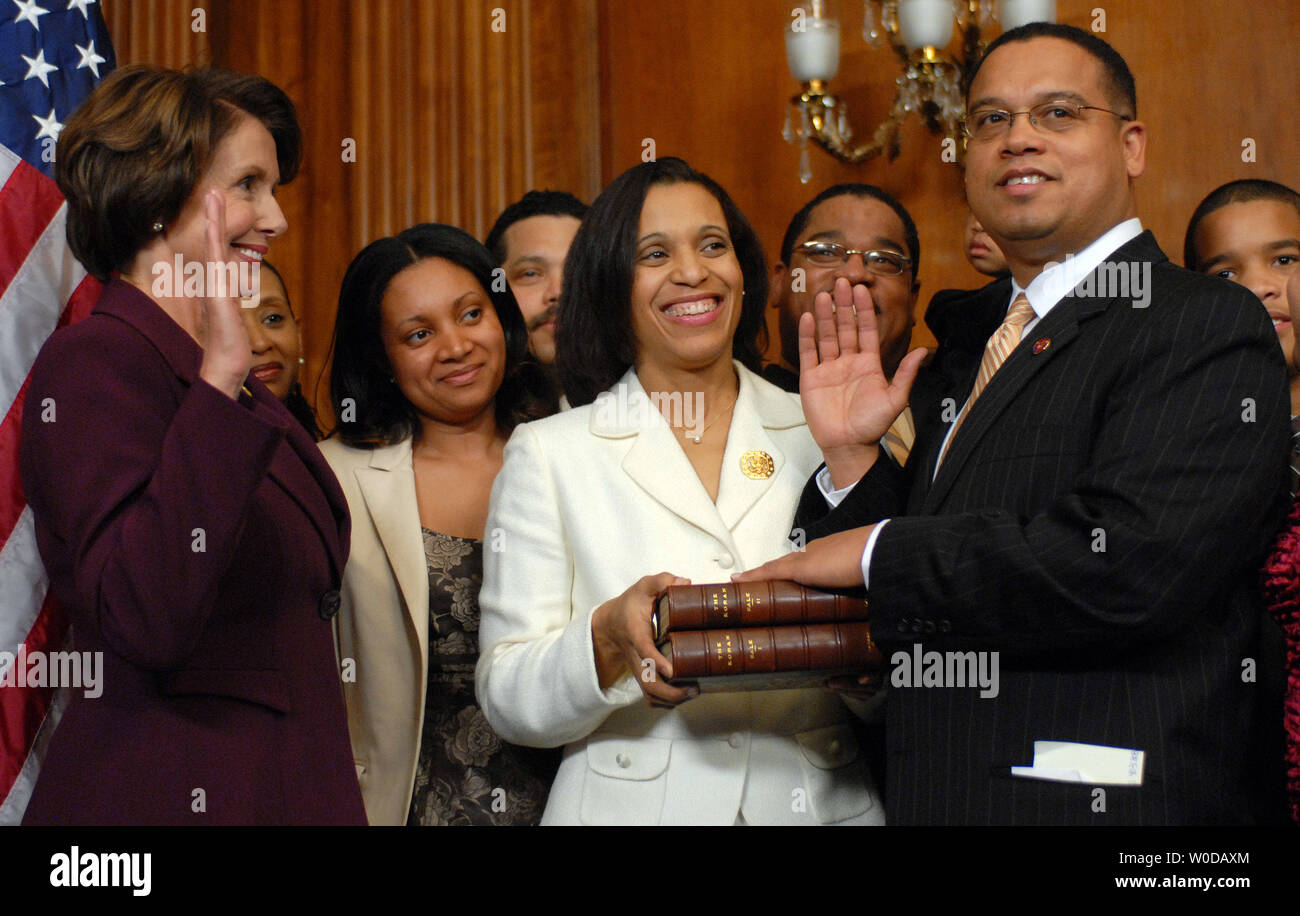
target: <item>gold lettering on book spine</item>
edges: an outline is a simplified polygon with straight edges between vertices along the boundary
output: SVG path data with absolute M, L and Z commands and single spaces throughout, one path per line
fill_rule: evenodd
M 720 610 L 720 620 L 729 620 L 729 603 L 727 589 L 724 587 L 709 594 L 714 611 Z
M 730 632 L 725 635 L 720 637 L 714 644 L 715 652 L 715 658 L 720 662 L 724 662 L 727 668 L 733 667 L 733 647 Z

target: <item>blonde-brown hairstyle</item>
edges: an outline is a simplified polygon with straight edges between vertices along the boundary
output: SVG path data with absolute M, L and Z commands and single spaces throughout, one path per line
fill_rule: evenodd
M 296 175 L 302 152 L 301 132 L 293 104 L 281 89 L 264 78 L 211 68 L 182 71 L 139 65 L 116 70 L 75 111 L 59 136 L 54 176 L 68 203 L 67 236 L 71 250 L 93 276 L 106 282 L 111 271 L 124 269 L 147 242 L 155 222 L 171 223 L 193 192 L 221 140 L 235 128 L 241 112 L 257 118 L 271 134 L 275 144 L 281 183 L 287 183 Z

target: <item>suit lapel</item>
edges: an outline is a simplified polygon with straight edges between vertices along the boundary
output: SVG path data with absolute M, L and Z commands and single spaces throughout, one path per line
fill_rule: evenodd
M 769 489 L 784 465 L 785 457 L 767 431 L 767 427 L 782 428 L 804 423 L 802 414 L 794 400 L 779 390 L 755 383 L 757 378 L 736 362 L 740 386 L 723 457 L 717 504 L 710 500 L 677 436 L 646 396 L 633 368 L 628 371 L 613 392 L 622 390 L 627 409 L 621 414 L 614 407 L 618 399 L 611 399 L 603 409 L 599 401 L 592 413 L 591 432 L 606 438 L 635 438 L 621 465 L 626 474 L 652 498 L 695 527 L 731 543 L 731 531 Z M 774 462 L 771 475 L 750 477 L 742 472 L 741 458 L 748 452 L 764 452 Z
M 1065 350 L 1078 333 L 1078 323 L 1068 304 L 1073 300 L 1063 300 L 1024 338 L 995 374 L 981 394 L 953 440 L 921 507 L 921 512 L 932 512 L 942 502 L 966 463 L 995 422 L 1038 373 Z M 1051 345 L 1037 354 L 1034 341 L 1049 338 Z
M 268 471 L 268 477 L 282 489 L 306 514 L 326 544 L 335 580 L 341 579 L 346 560 L 350 535 L 350 517 L 344 496 L 335 477 L 314 441 L 268 389 L 254 379 L 250 379 L 248 387 L 252 393 L 256 411 L 268 420 L 288 426 L 286 439 L 289 449 L 277 449 Z
M 685 455 L 676 435 L 654 408 L 647 406 L 647 424 L 635 434 L 635 439 L 621 465 L 626 474 L 652 498 L 692 525 L 716 536 L 725 527 L 715 506 Z
M 427 651 L 429 586 L 411 457 L 411 443 L 409 439 L 397 444 L 375 449 L 368 467 L 357 468 L 355 476 L 368 512 L 404 600 L 410 620 L 419 641 L 422 659 Z
M 989 382 L 954 438 L 933 482 L 921 493 L 917 510 L 924 514 L 936 512 L 983 438 L 1016 398 L 1041 371 L 1064 352 L 1079 333 L 1081 324 L 1121 302 L 1128 303 L 1132 297 L 1067 295 L 1026 335 Z M 1144 232 L 1108 256 L 1102 263 L 1157 261 L 1164 259 L 1150 232 Z M 1087 289 L 1100 289 L 1099 266 L 1092 274 Z M 974 379 L 973 374 L 963 390 L 967 396 Z M 1047 347 L 1036 347 L 1035 343 L 1042 340 L 1051 341 Z M 1009 303 L 1003 303 L 999 324 Z M 935 451 L 928 455 L 932 469 Z M 1034 418 L 1025 416 L 1022 421 L 1033 422 Z M 1001 289 L 1001 284 L 994 284 L 990 289 Z M 1082 280 L 1076 290 L 1085 285 Z
M 917 429 L 916 449 L 909 458 L 909 464 L 916 463 L 907 514 L 918 513 L 933 485 L 932 478 L 936 459 L 950 424 L 942 419 L 961 408 L 973 386 L 986 342 L 1003 320 L 1010 300 L 1010 279 L 995 282 L 974 293 L 963 309 L 947 319 L 947 342 L 942 348 L 935 363 L 925 368 L 913 388 L 912 410 Z
M 716 509 L 728 530 L 734 530 L 737 524 L 770 489 L 773 481 L 781 474 L 786 458 L 768 432 L 768 428 L 788 428 L 805 423 L 801 409 L 788 393 L 757 384 L 755 378 L 737 364 L 740 388 L 724 454 Z M 752 453 L 764 453 L 772 459 L 771 473 L 765 476 L 749 476 L 760 473 L 761 469 L 746 471 L 746 467 L 755 468 L 756 464 L 743 462 L 746 455 L 762 458 Z
M 315 443 L 276 397 L 261 382 L 249 377 L 246 385 L 252 396 L 251 410 L 266 422 L 287 427 L 286 441 L 291 450 L 276 449 L 267 476 L 298 505 L 311 521 L 325 544 L 335 580 L 341 578 L 347 555 L 350 535 L 350 518 L 345 499 L 336 479 Z M 153 344 L 184 383 L 194 385 L 202 359 L 202 350 L 194 340 L 148 296 L 118 278 L 110 281 L 95 308 L 96 312 L 110 315 L 131 325 Z

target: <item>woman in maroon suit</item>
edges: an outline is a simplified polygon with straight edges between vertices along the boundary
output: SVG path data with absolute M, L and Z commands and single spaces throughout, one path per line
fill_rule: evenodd
M 351 752 L 331 629 L 349 540 L 349 518 L 341 491 L 310 437 L 250 371 L 251 351 L 234 290 L 217 287 L 215 264 L 247 278 L 286 224 L 272 191 L 296 173 L 302 142 L 293 104 L 264 79 L 208 69 L 189 73 L 134 66 L 112 74 L 69 120 L 60 138 L 55 177 L 68 202 L 67 230 L 71 250 L 106 287 L 91 317 L 52 336 L 33 367 L 26 416 L 22 428 L 21 471 L 51 587 L 72 620 L 77 651 L 102 653 L 100 692 L 75 690 L 48 752 L 24 822 L 45 824 L 156 823 L 190 824 L 365 823 Z

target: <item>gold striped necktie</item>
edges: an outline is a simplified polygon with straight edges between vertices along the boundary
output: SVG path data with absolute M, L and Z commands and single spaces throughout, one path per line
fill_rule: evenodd
M 1035 314 L 1023 291 L 1016 298 L 1003 322 L 987 342 L 974 386 L 962 411 L 958 417 L 936 464 L 936 470 L 942 462 L 975 402 L 986 386 L 1020 341 L 1023 330 Z

